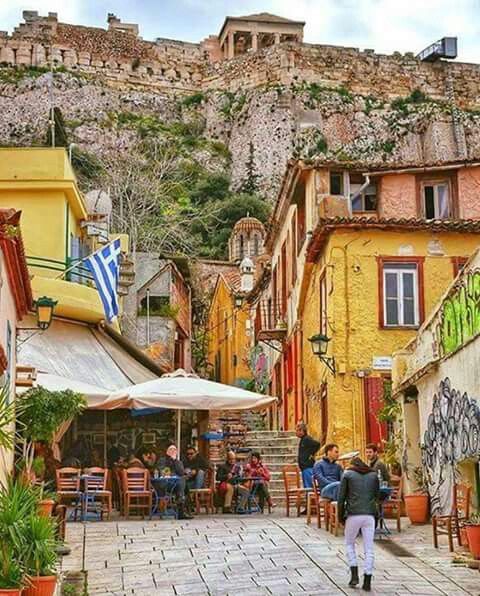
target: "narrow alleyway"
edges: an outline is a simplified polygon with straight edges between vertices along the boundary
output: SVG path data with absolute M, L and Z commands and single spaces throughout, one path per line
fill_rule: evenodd
M 144 595 L 158 594 L 163 596 L 186 595 L 272 595 L 322 594 L 329 595 L 362 593 L 347 587 L 347 569 L 342 537 L 336 538 L 322 530 L 307 526 L 304 518 L 288 518 L 280 516 L 251 516 L 241 517 L 203 516 L 191 521 L 146 521 L 90 522 L 85 526 L 86 538 L 85 566 L 88 571 L 89 594 Z M 480 575 L 478 571 L 453 566 L 446 547 L 436 551 L 431 546 L 430 526 L 410 528 L 400 534 L 393 534 L 393 544 L 403 547 L 406 551 L 377 542 L 377 553 L 374 594 L 403 596 L 443 594 L 451 596 L 480 595 Z M 83 525 L 71 522 L 68 526 L 68 540 L 73 552 L 64 561 L 63 570 L 81 570 Z

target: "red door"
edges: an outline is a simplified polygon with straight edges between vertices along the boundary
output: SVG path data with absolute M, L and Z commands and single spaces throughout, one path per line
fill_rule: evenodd
M 378 419 L 378 415 L 384 404 L 384 379 L 381 377 L 368 377 L 364 379 L 365 397 L 365 406 L 367 426 L 367 442 L 375 443 L 380 446 L 383 441 L 387 439 L 387 427 L 386 422 L 382 422 Z

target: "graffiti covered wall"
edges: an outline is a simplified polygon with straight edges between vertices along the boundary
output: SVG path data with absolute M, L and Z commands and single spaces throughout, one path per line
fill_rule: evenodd
M 480 333 L 480 269 L 467 271 L 459 280 L 457 284 L 442 304 L 436 331 L 439 353 L 441 357 L 448 355 L 464 345 L 467 341 Z
M 431 412 L 428 417 L 423 436 L 422 453 L 422 461 L 431 499 L 431 513 L 447 514 L 451 512 L 453 487 L 458 478 L 458 464 L 468 459 L 478 458 L 480 454 L 480 409 L 479 402 L 470 396 L 467 391 L 462 391 L 456 387 L 448 377 L 441 381 L 431 403 Z M 461 379 L 456 378 L 455 382 L 461 383 Z

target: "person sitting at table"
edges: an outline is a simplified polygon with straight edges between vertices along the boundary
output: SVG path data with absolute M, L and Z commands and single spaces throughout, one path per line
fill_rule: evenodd
M 326 445 L 324 450 L 325 454 L 323 458 L 316 462 L 313 469 L 313 476 L 316 480 L 320 491 L 321 497 L 335 501 L 337 500 L 338 490 L 343 474 L 343 468 L 337 462 L 339 455 L 339 447 L 335 444 L 331 443 Z
M 250 461 L 245 468 L 245 476 L 257 479 L 256 495 L 258 496 L 259 504 L 261 511 L 264 512 L 265 503 L 268 503 L 270 507 L 274 506 L 271 497 L 269 493 L 268 484 L 271 478 L 271 474 L 267 466 L 263 463 L 259 452 L 253 451 L 250 456 Z
M 134 453 L 133 453 L 128 457 L 127 468 L 146 468 L 146 467 L 140 456 Z
M 198 452 L 193 446 L 188 446 L 186 452 L 183 462 L 186 478 L 187 487 L 190 489 L 200 489 L 204 487 L 205 475 L 209 468 L 209 464 Z
M 377 474 L 377 476 L 380 471 L 379 481 L 381 475 L 381 482 L 390 482 L 390 474 L 386 465 L 379 457 L 378 451 L 378 447 L 376 443 L 369 443 L 366 447 L 366 456 L 368 464 Z
M 223 513 L 228 514 L 232 513 L 232 500 L 236 491 L 239 499 L 237 512 L 241 513 L 245 511 L 247 505 L 249 493 L 249 487 L 244 485 L 241 481 L 243 477 L 243 466 L 236 460 L 236 454 L 232 451 L 228 451 L 226 462 L 217 469 L 217 481 L 220 483 L 217 489 L 217 493 L 223 500 Z
M 182 463 L 178 456 L 178 451 L 176 445 L 170 444 L 167 449 L 164 457 L 160 458 L 156 467 L 160 474 L 160 478 L 155 481 L 155 488 L 158 488 L 161 493 L 165 494 L 170 487 L 168 477 L 171 476 L 175 477 L 174 484 L 172 491 L 175 495 L 178 508 L 178 519 L 193 519 L 192 515 L 188 512 L 186 504 L 188 493 L 184 468 Z
M 156 468 L 157 459 L 157 455 L 153 449 L 147 447 L 143 447 L 139 453 L 139 457 L 143 463 L 144 467 L 150 471 L 152 474 Z

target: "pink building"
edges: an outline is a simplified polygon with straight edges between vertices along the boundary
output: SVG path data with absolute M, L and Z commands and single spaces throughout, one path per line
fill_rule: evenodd
M 10 209 L 0 209 L 0 383 L 2 387 L 8 386 L 12 400 L 14 396 L 16 369 L 16 342 L 17 324 L 28 311 L 32 309 L 33 303 L 29 277 L 19 225 L 21 212 Z M 13 453 L 11 454 L 0 454 L 0 482 L 13 461 Z

